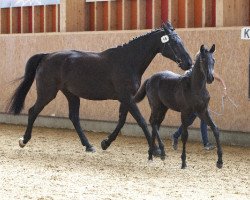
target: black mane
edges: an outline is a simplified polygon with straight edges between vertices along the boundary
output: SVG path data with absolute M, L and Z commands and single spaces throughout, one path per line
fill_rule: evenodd
M 138 42 L 140 40 L 144 40 L 145 38 L 146 37 L 150 35 L 160 31 L 163 29 L 159 28 L 156 28 L 158 29 L 155 29 L 150 32 L 148 32 L 142 35 L 138 36 L 137 36 L 133 38 L 127 42 L 123 44 L 117 46 L 117 48 L 123 47 L 127 47 L 128 45 L 132 45 L 135 43 L 133 42 Z

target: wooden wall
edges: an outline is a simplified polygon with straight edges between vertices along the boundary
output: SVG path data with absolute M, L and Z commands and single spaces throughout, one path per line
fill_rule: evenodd
M 47 5 L 45 6 L 32 6 L 26 7 L 4 8 L 0 8 L 0 26 L 1 24 L 0 30 L 2 34 L 19 33 L 28 33 L 51 32 L 56 32 L 60 30 L 59 24 L 59 19 L 60 5 Z
M 240 35 L 241 27 L 234 27 L 230 28 L 202 28 L 176 29 L 193 58 L 202 43 L 210 46 L 214 43 L 216 47 L 215 59 L 216 59 L 215 69 L 222 77 L 225 81 L 228 89 L 228 94 L 235 102 L 238 106 L 237 109 L 227 101 L 224 102 L 225 110 L 223 116 L 212 115 L 215 121 L 222 130 L 250 132 L 250 101 L 248 96 L 249 74 L 249 62 L 250 40 L 240 40 Z M 49 52 L 67 49 L 71 49 L 93 51 L 101 51 L 127 42 L 134 37 L 144 34 L 148 31 L 130 30 L 132 31 L 107 31 L 71 33 L 24 34 L 0 35 L 0 64 L 1 68 L 0 73 L 0 112 L 5 114 L 5 109 L 7 102 L 17 85 L 12 81 L 24 75 L 25 65 L 30 56 L 42 52 Z M 109 121 L 117 121 L 119 105 L 117 101 L 95 101 L 81 100 L 81 104 L 80 117 L 83 119 Z M 66 98 L 59 92 L 56 98 L 43 111 L 41 115 L 61 117 L 68 117 L 68 111 Z M 159 71 L 168 69 L 179 73 L 183 73 L 173 61 L 163 58 L 159 53 L 146 71 L 142 79 L 144 79 Z M 214 111 L 221 112 L 221 94 L 223 89 L 216 81 L 208 87 L 211 95 L 210 109 Z M 178 113 L 170 111 L 162 125 L 173 126 L 178 126 L 180 123 L 180 117 Z M 27 114 L 28 109 L 33 105 L 36 98 L 35 84 L 33 84 L 32 89 L 28 94 L 25 104 L 24 114 Z M 138 105 L 147 121 L 148 120 L 150 111 L 147 99 Z M 135 123 L 132 117 L 128 115 L 128 122 Z M 198 126 L 197 121 L 194 126 Z
M 159 27 L 163 21 L 170 20 L 176 28 L 209 27 L 247 26 L 250 26 L 250 0 L 123 0 L 91 2 L 86 2 L 83 0 L 61 0 L 59 5 L 53 5 L 11 8 L 4 8 L 0 9 L 0 33 L 4 34 L 15 33 L 59 32 L 93 31 L 108 30 L 120 30 L 149 29 Z

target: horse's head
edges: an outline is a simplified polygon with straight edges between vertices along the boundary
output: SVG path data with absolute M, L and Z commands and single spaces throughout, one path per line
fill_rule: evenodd
M 197 55 L 197 59 L 196 62 L 200 62 L 200 65 L 204 74 L 205 74 L 207 81 L 208 84 L 211 84 L 214 80 L 214 74 L 213 76 L 214 70 L 214 66 L 215 60 L 213 56 L 213 54 L 215 50 L 215 44 L 213 44 L 210 50 L 208 50 L 203 46 L 205 45 L 201 45 L 200 49 L 200 53 Z
M 167 22 L 168 23 L 163 23 L 162 28 L 164 30 L 164 34 L 161 38 L 161 42 L 163 43 L 162 54 L 164 56 L 168 58 L 169 58 L 177 63 L 179 67 L 180 67 L 184 70 L 187 70 L 191 68 L 192 64 L 192 60 L 184 46 L 184 45 L 181 39 L 178 35 L 174 30 L 173 25 L 172 27 L 171 23 Z

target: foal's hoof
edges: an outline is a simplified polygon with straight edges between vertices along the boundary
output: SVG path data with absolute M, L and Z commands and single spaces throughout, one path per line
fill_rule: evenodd
M 160 157 L 162 161 L 164 161 L 166 157 L 166 155 L 161 155 Z
M 187 168 L 187 166 L 185 162 L 183 165 L 182 163 L 181 169 L 183 169 Z
M 221 169 L 223 165 L 223 163 L 218 163 L 218 161 L 216 165 L 217 167 L 217 168 Z
M 103 150 L 105 150 L 111 145 L 106 142 L 109 140 L 105 139 L 101 142 L 101 146 Z
M 22 148 L 24 148 L 26 144 L 25 145 L 24 140 L 22 136 L 19 140 L 19 146 Z
M 96 152 L 95 148 L 92 146 L 88 147 L 86 147 L 86 152 L 92 152 L 92 153 Z

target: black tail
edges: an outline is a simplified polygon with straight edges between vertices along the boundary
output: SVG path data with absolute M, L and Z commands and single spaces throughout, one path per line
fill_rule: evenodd
M 7 107 L 7 111 L 8 113 L 19 114 L 23 108 L 25 99 L 27 94 L 30 89 L 35 78 L 36 72 L 36 70 L 38 66 L 41 61 L 47 54 L 36 54 L 29 59 L 26 65 L 25 72 L 24 76 L 21 78 L 19 78 L 23 80 L 22 81 L 15 91 L 13 95 L 9 101 L 9 103 Z
M 138 91 L 134 97 L 135 102 L 138 103 L 143 100 L 146 95 L 146 85 L 148 81 L 148 78 L 142 85 L 140 89 Z

